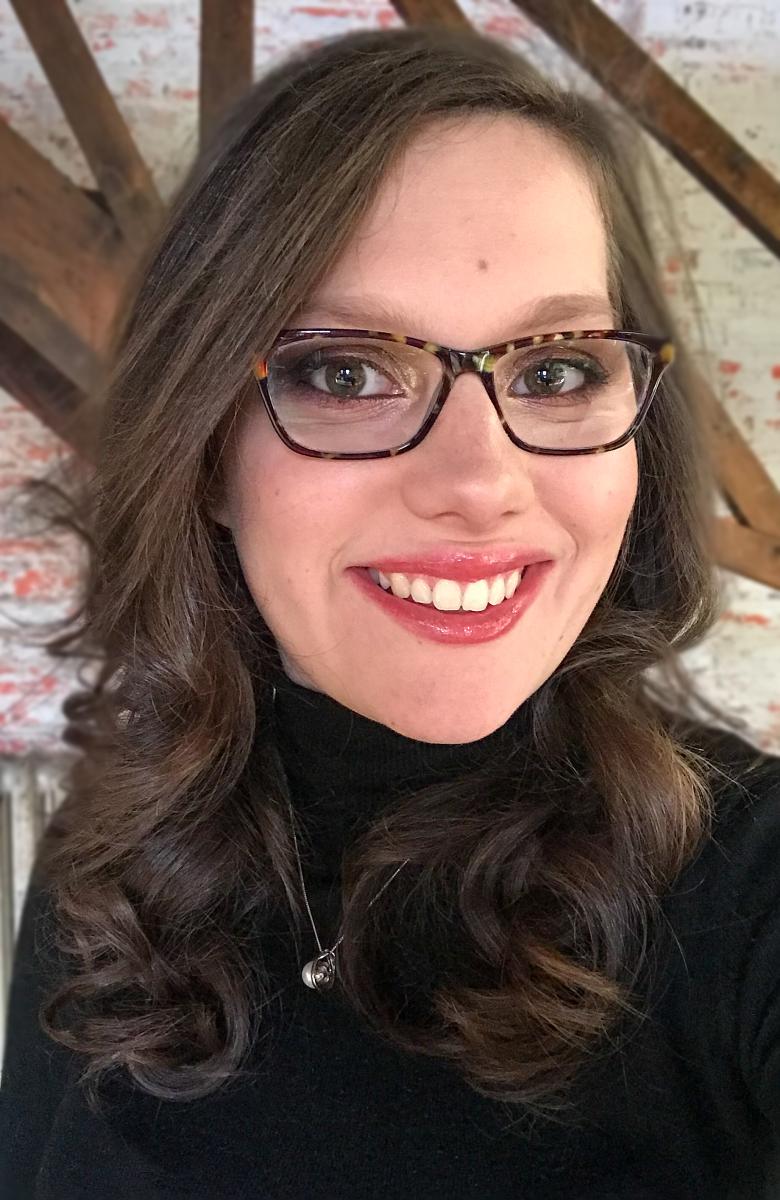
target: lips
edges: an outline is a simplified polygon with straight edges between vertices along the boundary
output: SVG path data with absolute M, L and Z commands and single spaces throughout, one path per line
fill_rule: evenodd
M 531 606 L 543 587 L 545 580 L 554 564 L 550 560 L 529 565 L 517 590 L 512 598 L 482 611 L 441 611 L 430 605 L 421 604 L 394 596 L 373 581 L 365 568 L 350 568 L 347 574 L 366 598 L 386 615 L 415 634 L 439 643 L 455 645 L 490 641 L 508 632 Z

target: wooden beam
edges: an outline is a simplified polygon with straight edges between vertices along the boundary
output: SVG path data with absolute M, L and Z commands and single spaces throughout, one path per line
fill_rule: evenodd
M 112 219 L 8 125 L 0 121 L 0 278 L 0 319 L 79 389 L 87 392 L 94 384 L 103 347 L 108 339 L 120 289 L 130 267 L 130 254 Z
M 4 323 L 0 321 L 0 386 L 74 450 L 90 461 L 96 456 L 96 445 L 99 422 L 91 404 L 77 388 Z
M 546 0 L 513 0 L 514 4 L 555 41 L 610 94 L 766 247 L 780 257 L 780 183 L 592 0 L 567 0 L 563 3 Z
M 780 589 L 780 538 L 773 538 L 744 526 L 727 516 L 715 520 L 714 541 L 715 559 L 719 566 L 745 576 L 773 588 Z
M 728 500 L 744 522 L 758 532 L 780 540 L 780 490 L 718 399 L 710 392 L 709 422 L 712 440 L 711 447 L 718 479 Z
M 127 126 L 69 7 L 65 0 L 11 0 L 13 7 L 92 170 L 96 180 L 125 239 L 136 249 L 143 249 L 160 225 L 164 210 L 150 173 L 135 144 Z
M 37 295 L 35 283 L 20 272 L 18 281 L 13 282 L 15 264 L 7 263 L 0 254 L 0 321 L 6 322 L 9 328 L 44 355 L 53 368 L 78 387 L 88 391 L 95 385 L 99 375 L 99 362 L 92 348 L 59 316 Z
M 471 27 L 471 23 L 459 7 L 455 0 L 393 0 L 393 6 L 404 21 L 408 24 L 418 25 L 439 23 L 454 27 Z
M 235 98 L 251 86 L 253 75 L 253 54 L 254 0 L 233 0 L 227 5 L 224 0 L 201 0 L 200 73 L 200 144 L 204 144 L 225 110 Z

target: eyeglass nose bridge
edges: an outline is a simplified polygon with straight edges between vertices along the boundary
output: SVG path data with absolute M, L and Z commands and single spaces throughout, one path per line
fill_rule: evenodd
M 442 348 L 442 352 L 453 378 L 457 378 L 460 374 L 473 373 L 483 376 L 485 372 L 492 372 L 493 367 L 500 356 L 495 354 L 488 350 L 471 351 L 448 348 Z
M 518 446 L 523 445 L 513 432 L 505 415 L 496 391 L 492 369 L 508 350 L 500 353 L 486 349 L 476 350 L 462 350 L 440 345 L 427 345 L 427 349 L 440 361 L 443 369 L 443 377 L 435 400 L 411 444 L 415 445 L 424 440 L 437 422 L 445 404 L 449 398 L 455 381 L 462 375 L 473 374 L 480 378 L 496 416 L 509 441 Z
M 437 355 L 442 363 L 444 370 L 443 388 L 436 406 L 437 416 L 453 385 L 460 375 L 469 374 L 477 375 L 481 380 L 495 409 L 508 432 L 506 424 L 496 392 L 493 376 L 494 367 L 503 355 L 487 350 L 479 350 L 475 351 L 455 349 L 448 347 L 440 347 Z

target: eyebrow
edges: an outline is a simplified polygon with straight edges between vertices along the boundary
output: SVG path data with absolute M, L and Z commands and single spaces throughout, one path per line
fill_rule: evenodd
M 343 322 L 345 328 L 362 328 L 398 332 L 425 327 L 423 314 L 408 307 L 404 309 L 378 294 L 368 294 L 360 296 L 343 295 L 342 298 L 301 305 L 293 317 L 302 328 L 325 326 L 329 324 Z M 589 319 L 599 322 L 606 321 L 604 328 L 611 328 L 616 318 L 609 298 L 602 293 L 575 292 L 542 296 L 514 313 L 511 319 L 517 328 L 513 336 L 521 336 L 525 329 L 530 333 L 547 332 L 545 326 Z M 315 325 L 312 320 L 314 314 L 323 314 Z

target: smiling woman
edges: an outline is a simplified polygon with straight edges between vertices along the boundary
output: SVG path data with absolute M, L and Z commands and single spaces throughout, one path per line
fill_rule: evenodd
M 128 300 L 106 393 L 101 462 L 88 492 L 90 566 L 81 624 L 50 645 L 102 657 L 98 680 L 66 703 L 69 740 L 85 749 L 41 847 L 18 943 L 3 1076 L 2 1193 L 16 1197 L 495 1197 L 644 1200 L 769 1196 L 780 1158 L 780 905 L 780 763 L 688 718 L 694 694 L 678 655 L 705 635 L 719 612 L 708 538 L 713 485 L 704 427 L 647 236 L 630 128 L 585 98 L 560 89 L 506 47 L 478 34 L 407 28 L 336 38 L 275 68 L 234 109 L 190 173 Z

